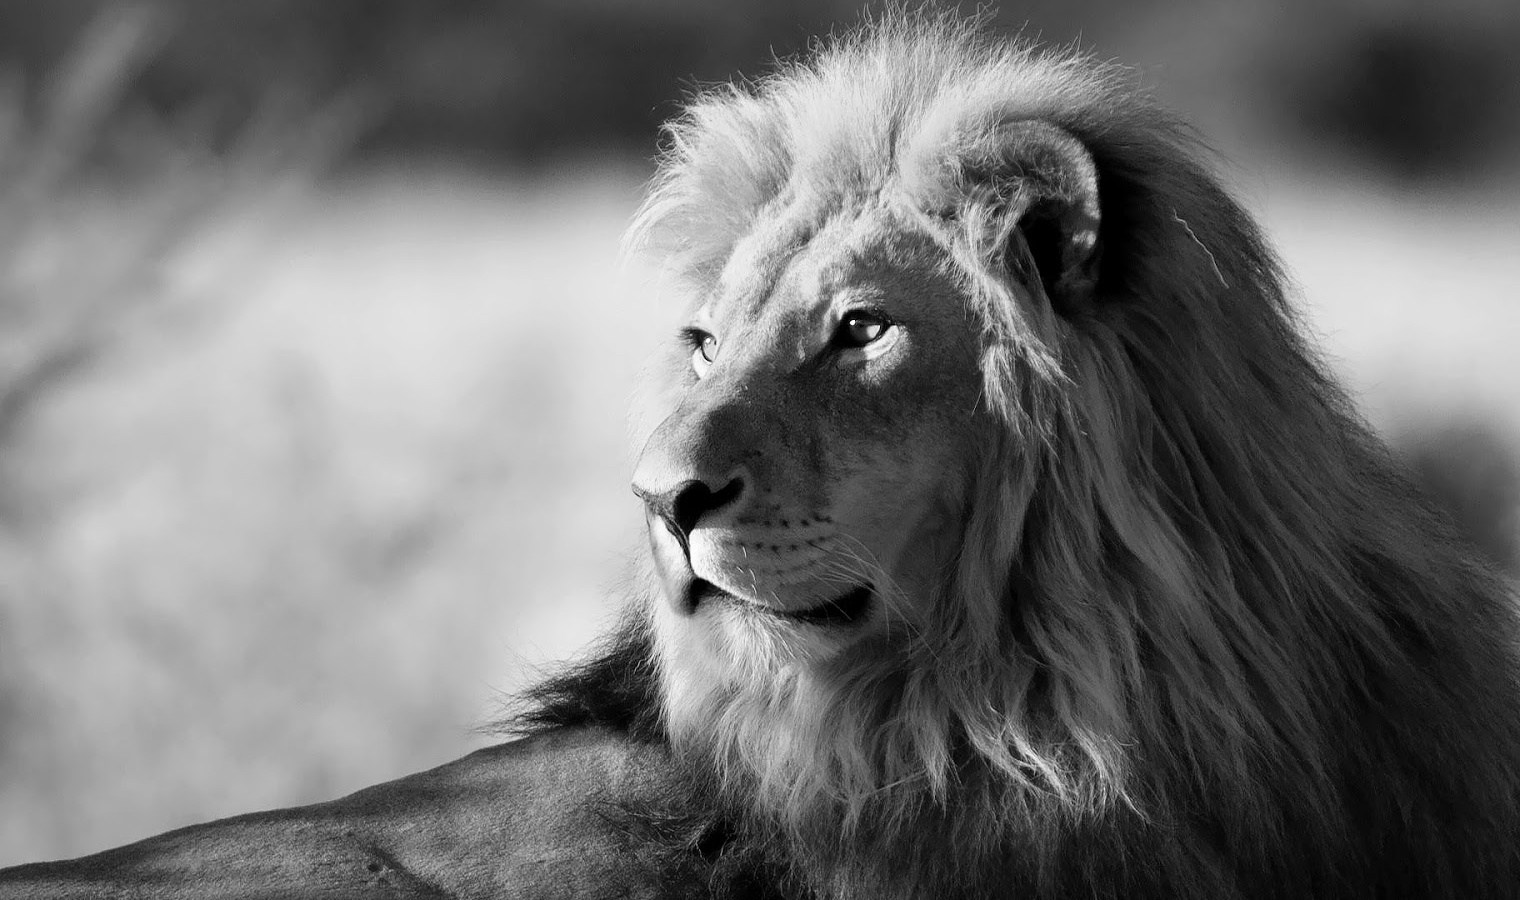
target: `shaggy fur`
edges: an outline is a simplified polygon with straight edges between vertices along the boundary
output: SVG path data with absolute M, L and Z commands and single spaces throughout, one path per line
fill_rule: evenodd
M 933 603 L 930 630 L 871 671 L 831 671 L 815 691 L 780 695 L 761 684 L 711 700 L 706 740 L 678 739 L 696 778 L 691 807 L 732 823 L 735 860 L 791 867 L 795 889 L 832 897 L 1510 897 L 1520 890 L 1520 687 L 1513 599 L 1425 505 L 1300 339 L 1277 264 L 1252 222 L 1208 173 L 1189 134 L 1134 88 L 1130 74 L 1073 54 L 991 42 L 955 22 L 900 18 L 845 38 L 759 82 L 705 93 L 670 128 L 671 143 L 632 240 L 660 256 L 697 295 L 711 284 L 733 245 L 787 203 L 830 209 L 867 195 L 894 206 L 939 247 L 982 323 L 983 416 L 997 424 L 988 447 L 966 448 L 980 470 L 958 567 Z M 1102 255 L 1091 303 L 1053 308 L 1006 257 L 1022 185 L 1057 176 L 1027 164 L 1009 172 L 1000 146 L 1011 123 L 1050 122 L 1081 141 L 1098 170 Z M 662 684 L 646 622 L 637 622 L 607 655 L 538 689 L 537 726 L 603 722 L 661 740 Z M 819 736 L 813 747 L 766 742 L 773 731 Z M 784 798 L 765 786 L 781 775 L 800 785 Z

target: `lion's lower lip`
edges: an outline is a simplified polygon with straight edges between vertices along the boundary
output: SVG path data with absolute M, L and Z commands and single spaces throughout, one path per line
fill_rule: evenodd
M 872 592 L 870 586 L 860 586 L 833 600 L 827 601 L 815 607 L 797 611 L 787 611 L 751 602 L 724 591 L 706 580 L 698 578 L 693 580 L 688 591 L 688 609 L 694 612 L 703 603 L 717 601 L 732 602 L 782 618 L 817 625 L 829 626 L 854 624 L 864 616 L 870 607 Z
M 685 607 L 687 614 L 693 613 L 704 603 L 726 599 L 736 599 L 710 582 L 700 578 L 695 578 L 688 584 Z
M 854 589 L 840 597 L 810 609 L 785 615 L 795 619 L 813 624 L 832 625 L 854 624 L 868 611 L 873 591 L 865 585 Z

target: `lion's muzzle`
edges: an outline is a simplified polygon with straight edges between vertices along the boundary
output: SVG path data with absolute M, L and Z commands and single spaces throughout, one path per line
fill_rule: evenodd
M 750 482 L 743 471 L 732 472 L 716 487 L 702 478 L 660 476 L 672 470 L 658 461 L 651 465 L 646 460 L 641 462 L 632 490 L 644 503 L 654 561 L 666 596 L 679 612 L 689 614 L 695 610 L 698 598 L 692 587 L 697 581 L 692 565 L 691 539 L 693 530 L 703 521 L 721 513 L 733 517 L 746 501 Z

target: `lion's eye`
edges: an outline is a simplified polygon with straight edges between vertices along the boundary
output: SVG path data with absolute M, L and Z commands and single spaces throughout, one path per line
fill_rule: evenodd
M 884 316 L 877 313 L 862 311 L 852 311 L 843 317 L 833 338 L 833 343 L 837 346 L 847 348 L 862 348 L 879 340 L 892 327 L 892 323 Z
M 684 339 L 692 348 L 692 365 L 699 377 L 704 375 L 715 359 L 718 352 L 718 340 L 714 335 L 692 326 L 683 330 L 682 334 Z

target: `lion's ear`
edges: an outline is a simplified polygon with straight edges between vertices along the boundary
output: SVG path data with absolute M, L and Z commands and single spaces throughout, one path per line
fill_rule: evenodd
M 1100 216 L 1097 167 L 1090 153 L 1079 140 L 1063 129 L 1037 120 L 1011 123 L 999 131 L 999 148 L 1003 164 L 999 193 L 1007 198 L 1006 264 L 1014 277 L 1021 277 L 1030 288 L 1039 285 L 1057 313 L 1069 314 L 1091 303 L 1098 277 Z

